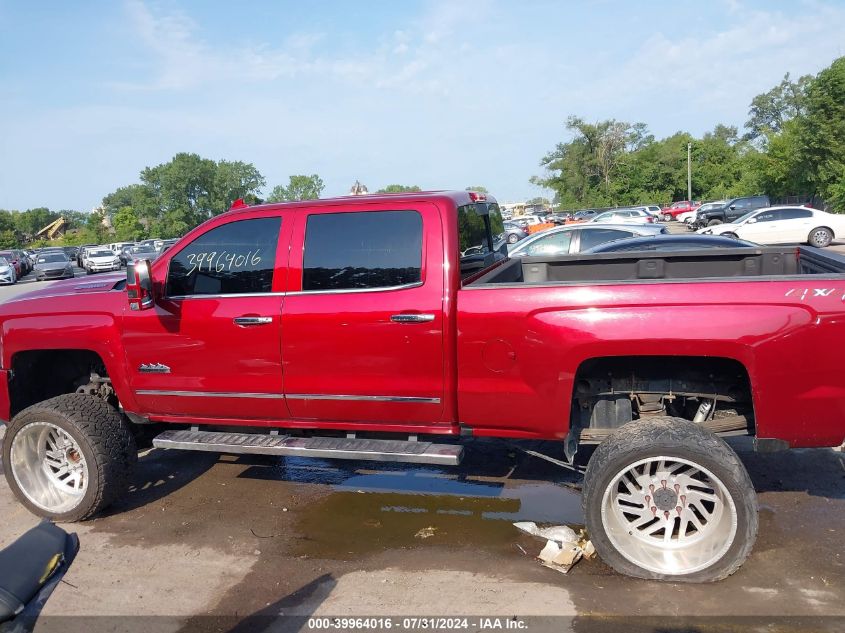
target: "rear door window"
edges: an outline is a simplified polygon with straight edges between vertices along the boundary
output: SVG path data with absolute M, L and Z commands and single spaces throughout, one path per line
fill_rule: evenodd
M 303 266 L 302 291 L 334 291 L 372 289 L 402 286 L 421 282 L 423 225 L 420 213 L 412 210 L 313 214 L 307 220 Z
M 634 236 L 634 233 L 626 231 L 612 229 L 586 228 L 581 230 L 580 239 L 580 251 L 582 252 L 601 244 L 615 240 L 622 239 Z
M 782 219 L 781 211 L 774 210 L 772 211 L 767 211 L 759 214 L 756 217 L 757 222 L 769 222 L 776 221 Z
M 794 208 L 796 209 L 785 209 L 781 211 L 781 219 L 785 220 L 800 219 L 806 219 L 812 217 L 812 212 L 807 209 Z

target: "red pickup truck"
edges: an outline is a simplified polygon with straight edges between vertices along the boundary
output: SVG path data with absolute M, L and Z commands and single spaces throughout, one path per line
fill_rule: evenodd
M 66 522 L 93 516 L 125 491 L 136 456 L 136 437 L 151 436 L 159 448 L 448 464 L 460 462 L 463 438 L 474 436 L 553 440 L 570 461 L 588 454 L 583 493 L 586 524 L 599 555 L 619 572 L 645 578 L 691 581 L 718 580 L 737 570 L 750 551 L 757 531 L 757 499 L 746 470 L 722 436 L 751 435 L 758 450 L 839 445 L 845 438 L 845 382 L 838 345 L 845 335 L 845 258 L 806 247 L 707 249 L 703 251 L 623 253 L 510 259 L 493 241 L 503 228 L 496 200 L 470 192 L 439 192 L 342 198 L 241 208 L 215 217 L 190 232 L 152 264 L 142 259 L 123 278 L 60 282 L 0 306 L 0 418 L 10 420 L 1 454 L 7 480 L 19 500 L 35 514 Z
M 694 211 L 701 206 L 700 202 L 684 200 L 675 202 L 671 205 L 663 208 L 660 211 L 660 217 L 667 222 L 671 221 L 677 218 L 677 216 L 683 213 Z

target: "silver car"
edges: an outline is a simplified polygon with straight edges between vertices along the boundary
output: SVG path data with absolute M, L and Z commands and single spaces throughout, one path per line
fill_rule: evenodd
M 620 223 L 625 224 L 629 223 L 640 224 L 649 224 L 656 223 L 656 218 L 642 208 L 627 208 L 625 209 L 615 209 L 601 213 L 589 221 L 592 223 Z
M 549 229 L 535 234 L 513 245 L 508 246 L 509 257 L 538 256 L 554 256 L 580 253 L 606 242 L 634 237 L 649 236 L 666 233 L 668 229 L 662 224 L 604 224 L 582 223 Z
M 0 283 L 7 284 L 13 284 L 17 282 L 17 275 L 14 266 L 4 257 L 0 257 Z

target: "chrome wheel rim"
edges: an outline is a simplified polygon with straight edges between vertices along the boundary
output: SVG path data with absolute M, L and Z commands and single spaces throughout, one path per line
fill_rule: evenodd
M 674 457 L 658 456 L 644 459 L 627 466 L 615 475 L 605 490 L 601 507 L 602 521 L 610 541 L 620 554 L 633 564 L 652 572 L 668 575 L 686 575 L 708 568 L 723 557 L 735 540 L 737 529 L 737 513 L 735 504 L 725 485 L 707 469 L 691 461 Z
M 80 446 L 66 431 L 53 424 L 40 422 L 27 425 L 16 434 L 11 447 L 10 456 L 11 471 L 18 486 L 28 500 L 41 509 L 54 513 L 63 513 L 74 509 L 82 500 L 88 488 L 89 470 Z
M 828 235 L 826 231 L 819 230 L 814 232 L 812 238 L 813 243 L 817 246 L 826 246 L 829 242 Z

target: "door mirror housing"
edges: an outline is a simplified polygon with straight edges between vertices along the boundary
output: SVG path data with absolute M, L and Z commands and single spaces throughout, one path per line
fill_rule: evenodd
M 730 205 L 730 210 L 736 210 L 736 205 Z
M 134 311 L 145 310 L 154 307 L 154 300 L 151 273 L 150 270 L 150 260 L 143 259 L 127 265 L 127 292 L 130 309 Z

